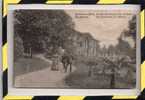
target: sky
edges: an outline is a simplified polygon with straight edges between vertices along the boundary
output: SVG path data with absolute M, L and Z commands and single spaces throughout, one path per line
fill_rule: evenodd
M 109 10 L 107 11 L 87 10 L 65 10 L 66 13 L 71 17 L 75 24 L 75 30 L 85 33 L 88 32 L 96 39 L 100 41 L 100 45 L 103 46 L 116 45 L 118 42 L 118 40 L 117 40 L 121 33 L 124 29 L 128 29 L 128 21 L 132 18 L 133 12 L 131 11 L 113 11 Z M 119 17 L 120 15 L 121 13 L 121 17 Z M 104 14 L 106 15 L 103 15 Z

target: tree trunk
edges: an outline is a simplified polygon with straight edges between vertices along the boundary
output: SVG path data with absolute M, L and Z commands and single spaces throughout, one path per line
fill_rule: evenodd
M 92 66 L 89 66 L 88 76 L 91 77 L 92 75 Z
M 110 83 L 110 88 L 113 89 L 115 88 L 115 69 L 113 67 L 112 71 Z
M 30 58 L 32 58 L 32 47 L 30 47 Z

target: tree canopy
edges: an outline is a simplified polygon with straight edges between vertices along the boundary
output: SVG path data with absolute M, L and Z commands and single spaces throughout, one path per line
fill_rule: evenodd
M 15 33 L 19 33 L 18 34 L 23 41 L 24 48 L 24 52 L 27 52 L 30 47 L 33 49 L 31 50 L 37 52 L 39 51 L 50 48 L 54 48 L 55 49 L 59 47 L 59 46 L 63 46 L 67 43 L 69 35 L 69 29 L 74 27 L 74 23 L 72 21 L 71 17 L 69 17 L 62 9 L 61 11 L 59 10 L 51 11 L 53 10 L 17 10 L 14 12 L 15 22 L 14 26 L 15 30 L 14 29 Z M 44 44 L 48 44 L 46 45 L 44 47 Z

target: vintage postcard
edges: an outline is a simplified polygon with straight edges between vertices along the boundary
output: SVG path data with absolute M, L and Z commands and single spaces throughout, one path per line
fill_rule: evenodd
M 137 49 L 139 44 L 138 39 L 139 39 L 138 32 L 138 6 L 131 6 L 130 9 L 126 7 L 128 9 L 119 8 L 118 6 L 107 8 L 107 6 L 101 7 L 97 7 L 93 6 L 87 7 L 85 5 L 76 7 L 72 6 L 68 7 L 62 6 L 55 6 L 51 5 L 51 6 L 40 7 L 32 9 L 28 7 L 24 8 L 23 6 L 19 7 L 16 6 L 15 9 L 11 6 L 9 11 L 10 13 L 8 18 L 9 24 L 10 22 L 9 28 L 11 28 L 13 35 L 12 44 L 13 50 L 13 56 L 12 73 L 11 71 L 12 79 L 12 84 L 13 88 L 40 89 L 79 89 L 83 90 L 88 89 L 128 89 L 128 90 L 137 88 L 139 77 L 139 60 L 137 60 L 139 53 Z

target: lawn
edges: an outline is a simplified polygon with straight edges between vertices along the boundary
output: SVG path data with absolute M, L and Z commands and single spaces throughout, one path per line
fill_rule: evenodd
M 95 74 L 91 76 L 88 76 L 88 67 L 83 63 L 79 63 L 75 65 L 77 69 L 77 70 L 71 73 L 70 72 L 70 76 L 69 74 L 65 79 L 66 84 L 71 88 L 75 88 L 90 89 L 109 89 L 110 87 L 110 82 L 111 78 L 110 75 L 106 74 L 93 73 Z M 131 81 L 131 80 L 126 77 L 122 78 L 118 77 L 118 75 L 116 75 L 115 80 L 115 88 L 133 88 L 135 87 L 135 83 Z M 132 82 L 127 82 L 130 81 Z
M 49 63 L 41 59 L 37 58 L 26 58 L 22 57 L 24 58 L 20 58 L 15 62 L 14 63 L 14 74 L 15 76 L 28 73 L 31 72 L 39 70 L 46 68 L 47 68 L 51 65 Z
M 83 89 L 87 88 L 85 89 L 101 88 L 109 88 L 109 80 L 110 82 L 109 76 L 97 75 L 97 76 L 95 75 L 94 77 L 94 75 L 90 77 L 89 75 L 88 77 L 88 68 L 85 64 L 81 63 L 79 63 L 75 65 L 77 69 L 76 71 L 72 73 L 68 76 L 67 76 L 65 80 L 66 81 L 66 85 L 67 83 L 70 87 L 71 88 L 85 88 Z

